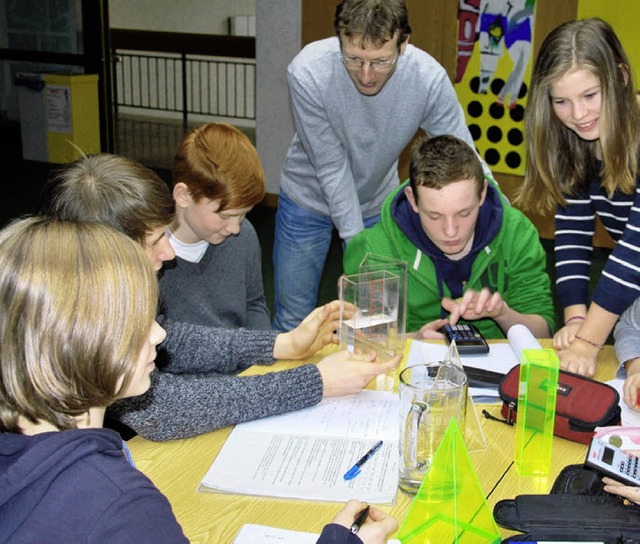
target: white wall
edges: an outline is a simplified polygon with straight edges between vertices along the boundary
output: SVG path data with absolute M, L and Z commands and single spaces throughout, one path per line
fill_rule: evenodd
M 267 187 L 267 192 L 275 194 L 279 193 L 280 172 L 285 155 L 295 130 L 290 105 L 286 77 L 286 68 L 293 57 L 299 52 L 301 45 L 301 0 L 256 0 L 257 35 L 256 42 L 257 99 L 256 112 L 256 146 L 264 167 Z
M 228 18 L 237 15 L 254 15 L 256 11 L 256 0 L 115 0 L 109 0 L 110 25 L 115 28 L 150 30 L 158 31 L 212 34 L 228 34 Z
M 236 15 L 256 15 L 256 146 L 264 167 L 268 193 L 279 193 L 280 172 L 285 155 L 295 131 L 291 112 L 286 77 L 286 66 L 301 48 L 301 0 L 178 0 L 110 0 L 110 23 L 112 27 L 164 31 L 221 34 L 227 34 L 228 17 Z

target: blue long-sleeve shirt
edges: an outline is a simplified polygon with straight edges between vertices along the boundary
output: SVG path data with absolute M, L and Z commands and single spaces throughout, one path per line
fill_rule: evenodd
M 189 543 L 172 512 L 171 505 L 149 479 L 127 461 L 120 436 L 112 430 L 94 428 L 88 429 L 43 433 L 31 436 L 11 433 L 0 433 L 0 543 L 24 544 L 33 542 L 88 544 L 123 543 L 184 544 Z M 361 539 L 339 524 L 327 524 L 323 530 L 317 544 L 362 544 Z
M 147 544 L 188 544 L 187 540 L 173 513 L 168 501 L 147 477 L 130 465 L 124 454 L 122 441 L 115 431 L 94 428 L 37 434 L 32 436 L 0 432 L 0 543 L 22 544 L 38 542 L 88 544 L 119 544 L 125 542 Z
M 556 225 L 555 237 L 556 287 L 563 308 L 575 304 L 587 304 L 590 267 L 596 214 L 616 244 L 605 264 L 602 274 L 592 295 L 592 300 L 607 311 L 620 315 L 640 294 L 640 191 L 637 186 L 634 193 L 629 195 L 617 192 L 610 199 L 601 185 L 601 181 L 598 177 L 590 182 L 586 192 L 577 193 L 568 198 L 566 207 L 557 207 L 555 219 Z

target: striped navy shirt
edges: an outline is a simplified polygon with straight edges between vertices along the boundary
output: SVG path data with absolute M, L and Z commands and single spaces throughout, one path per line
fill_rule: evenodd
M 616 244 L 605 264 L 602 274 L 592 295 L 592 300 L 607 311 L 620 315 L 640 294 L 640 189 L 637 185 L 634 194 L 628 195 L 616 192 L 610 200 L 600 184 L 600 178 L 589 183 L 588 192 L 578 193 L 568 198 L 566 207 L 559 206 L 556 211 L 555 222 L 556 226 L 555 237 L 556 285 L 562 308 L 575 304 L 587 304 L 589 277 L 596 213 Z

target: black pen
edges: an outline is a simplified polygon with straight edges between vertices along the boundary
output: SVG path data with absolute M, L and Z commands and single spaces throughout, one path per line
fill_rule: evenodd
M 359 474 L 360 468 L 365 462 L 369 460 L 372 455 L 382 446 L 383 442 L 381 439 L 376 444 L 355 463 L 344 476 L 344 480 L 350 480 Z
M 366 520 L 368 516 L 369 510 L 369 505 L 367 505 L 362 511 L 358 513 L 350 529 L 352 534 L 357 534 L 360 528 Z

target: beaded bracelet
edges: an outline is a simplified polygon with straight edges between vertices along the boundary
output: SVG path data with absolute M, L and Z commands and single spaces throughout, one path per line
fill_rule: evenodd
M 600 344 L 598 344 L 589 340 L 578 335 L 575 335 L 575 338 L 584 342 L 590 345 L 599 349 L 603 349 L 604 347 L 604 345 Z
M 586 317 L 585 316 L 577 315 L 572 317 L 571 317 L 565 321 L 564 325 L 566 326 L 568 324 L 572 321 L 579 319 L 580 320 L 585 320 Z

